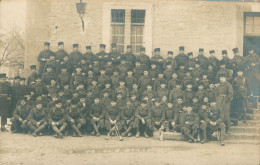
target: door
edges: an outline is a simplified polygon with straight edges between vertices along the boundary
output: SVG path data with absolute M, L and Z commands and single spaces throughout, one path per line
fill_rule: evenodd
M 243 47 L 243 56 L 246 56 L 248 53 L 249 48 L 252 47 L 255 51 L 256 54 L 260 55 L 260 37 L 258 36 L 244 36 Z

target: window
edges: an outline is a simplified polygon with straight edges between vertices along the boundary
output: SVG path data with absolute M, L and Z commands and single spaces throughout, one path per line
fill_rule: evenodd
M 116 43 L 117 45 L 117 50 L 122 53 L 124 52 L 124 38 L 125 20 L 125 10 L 116 9 L 112 9 L 114 10 L 111 10 L 111 14 L 112 18 L 111 22 L 112 30 L 112 43 Z
M 250 12 L 251 13 L 247 13 L 249 12 L 245 13 L 245 35 L 260 35 L 260 13 Z
M 134 54 L 140 53 L 140 47 L 142 47 L 143 43 L 143 32 L 144 28 L 145 14 L 145 10 L 132 10 L 131 13 L 131 41 L 132 49 Z
M 116 43 L 117 44 L 117 48 L 119 52 L 124 53 L 124 49 L 126 48 L 126 44 L 130 44 L 132 45 L 132 49 L 134 54 L 138 54 L 140 51 L 140 47 L 142 47 L 144 43 L 143 41 L 144 39 L 144 34 L 145 14 L 145 10 L 133 10 L 115 9 L 111 9 L 111 21 L 112 37 L 111 39 L 112 43 Z

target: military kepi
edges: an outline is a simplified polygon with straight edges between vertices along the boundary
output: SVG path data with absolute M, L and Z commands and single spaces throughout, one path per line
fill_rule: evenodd
M 5 73 L 1 73 L 0 76 L 0 78 L 6 78 L 6 74 Z
M 48 42 L 44 42 L 45 47 L 46 46 L 50 46 L 50 43 Z

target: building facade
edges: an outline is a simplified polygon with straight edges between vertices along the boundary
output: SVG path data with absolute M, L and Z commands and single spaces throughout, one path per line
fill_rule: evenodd
M 47 41 L 51 42 L 51 50 L 57 51 L 57 42 L 64 41 L 66 51 L 71 52 L 73 43 L 78 43 L 81 51 L 85 52 L 85 45 L 91 45 L 94 53 L 99 50 L 99 44 L 103 43 L 107 45 L 107 52 L 110 51 L 110 44 L 115 41 L 118 46 L 118 50 L 122 52 L 126 51 L 126 47 L 129 43 L 133 45 L 133 51 L 138 55 L 140 46 L 146 47 L 148 56 L 152 56 L 152 50 L 157 47 L 161 47 L 161 53 L 164 57 L 170 49 L 177 55 L 178 53 L 178 47 L 181 45 L 185 46 L 186 53 L 192 51 L 196 56 L 199 48 L 204 48 L 207 56 L 209 50 L 214 49 L 218 58 L 221 58 L 221 50 L 226 49 L 231 59 L 233 57 L 232 48 L 239 47 L 242 56 L 246 52 L 249 46 L 257 47 L 260 42 L 259 36 L 260 36 L 260 2 L 225 2 L 209 1 L 187 0 L 82 0 L 87 3 L 86 12 L 83 18 L 84 22 L 84 32 L 82 28 L 82 22 L 76 9 L 76 4 L 80 0 L 27 0 L 26 5 L 26 40 L 25 69 L 28 69 L 31 64 L 37 64 L 37 57 L 39 53 L 43 48 L 43 42 Z

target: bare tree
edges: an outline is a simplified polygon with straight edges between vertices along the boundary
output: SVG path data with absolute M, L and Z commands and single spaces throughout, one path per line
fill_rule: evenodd
M 21 28 L 15 27 L 13 27 L 13 28 L 5 33 L 0 34 L 0 67 L 4 65 L 11 67 L 15 66 L 21 68 L 23 67 L 23 60 L 25 49 L 25 43 Z

